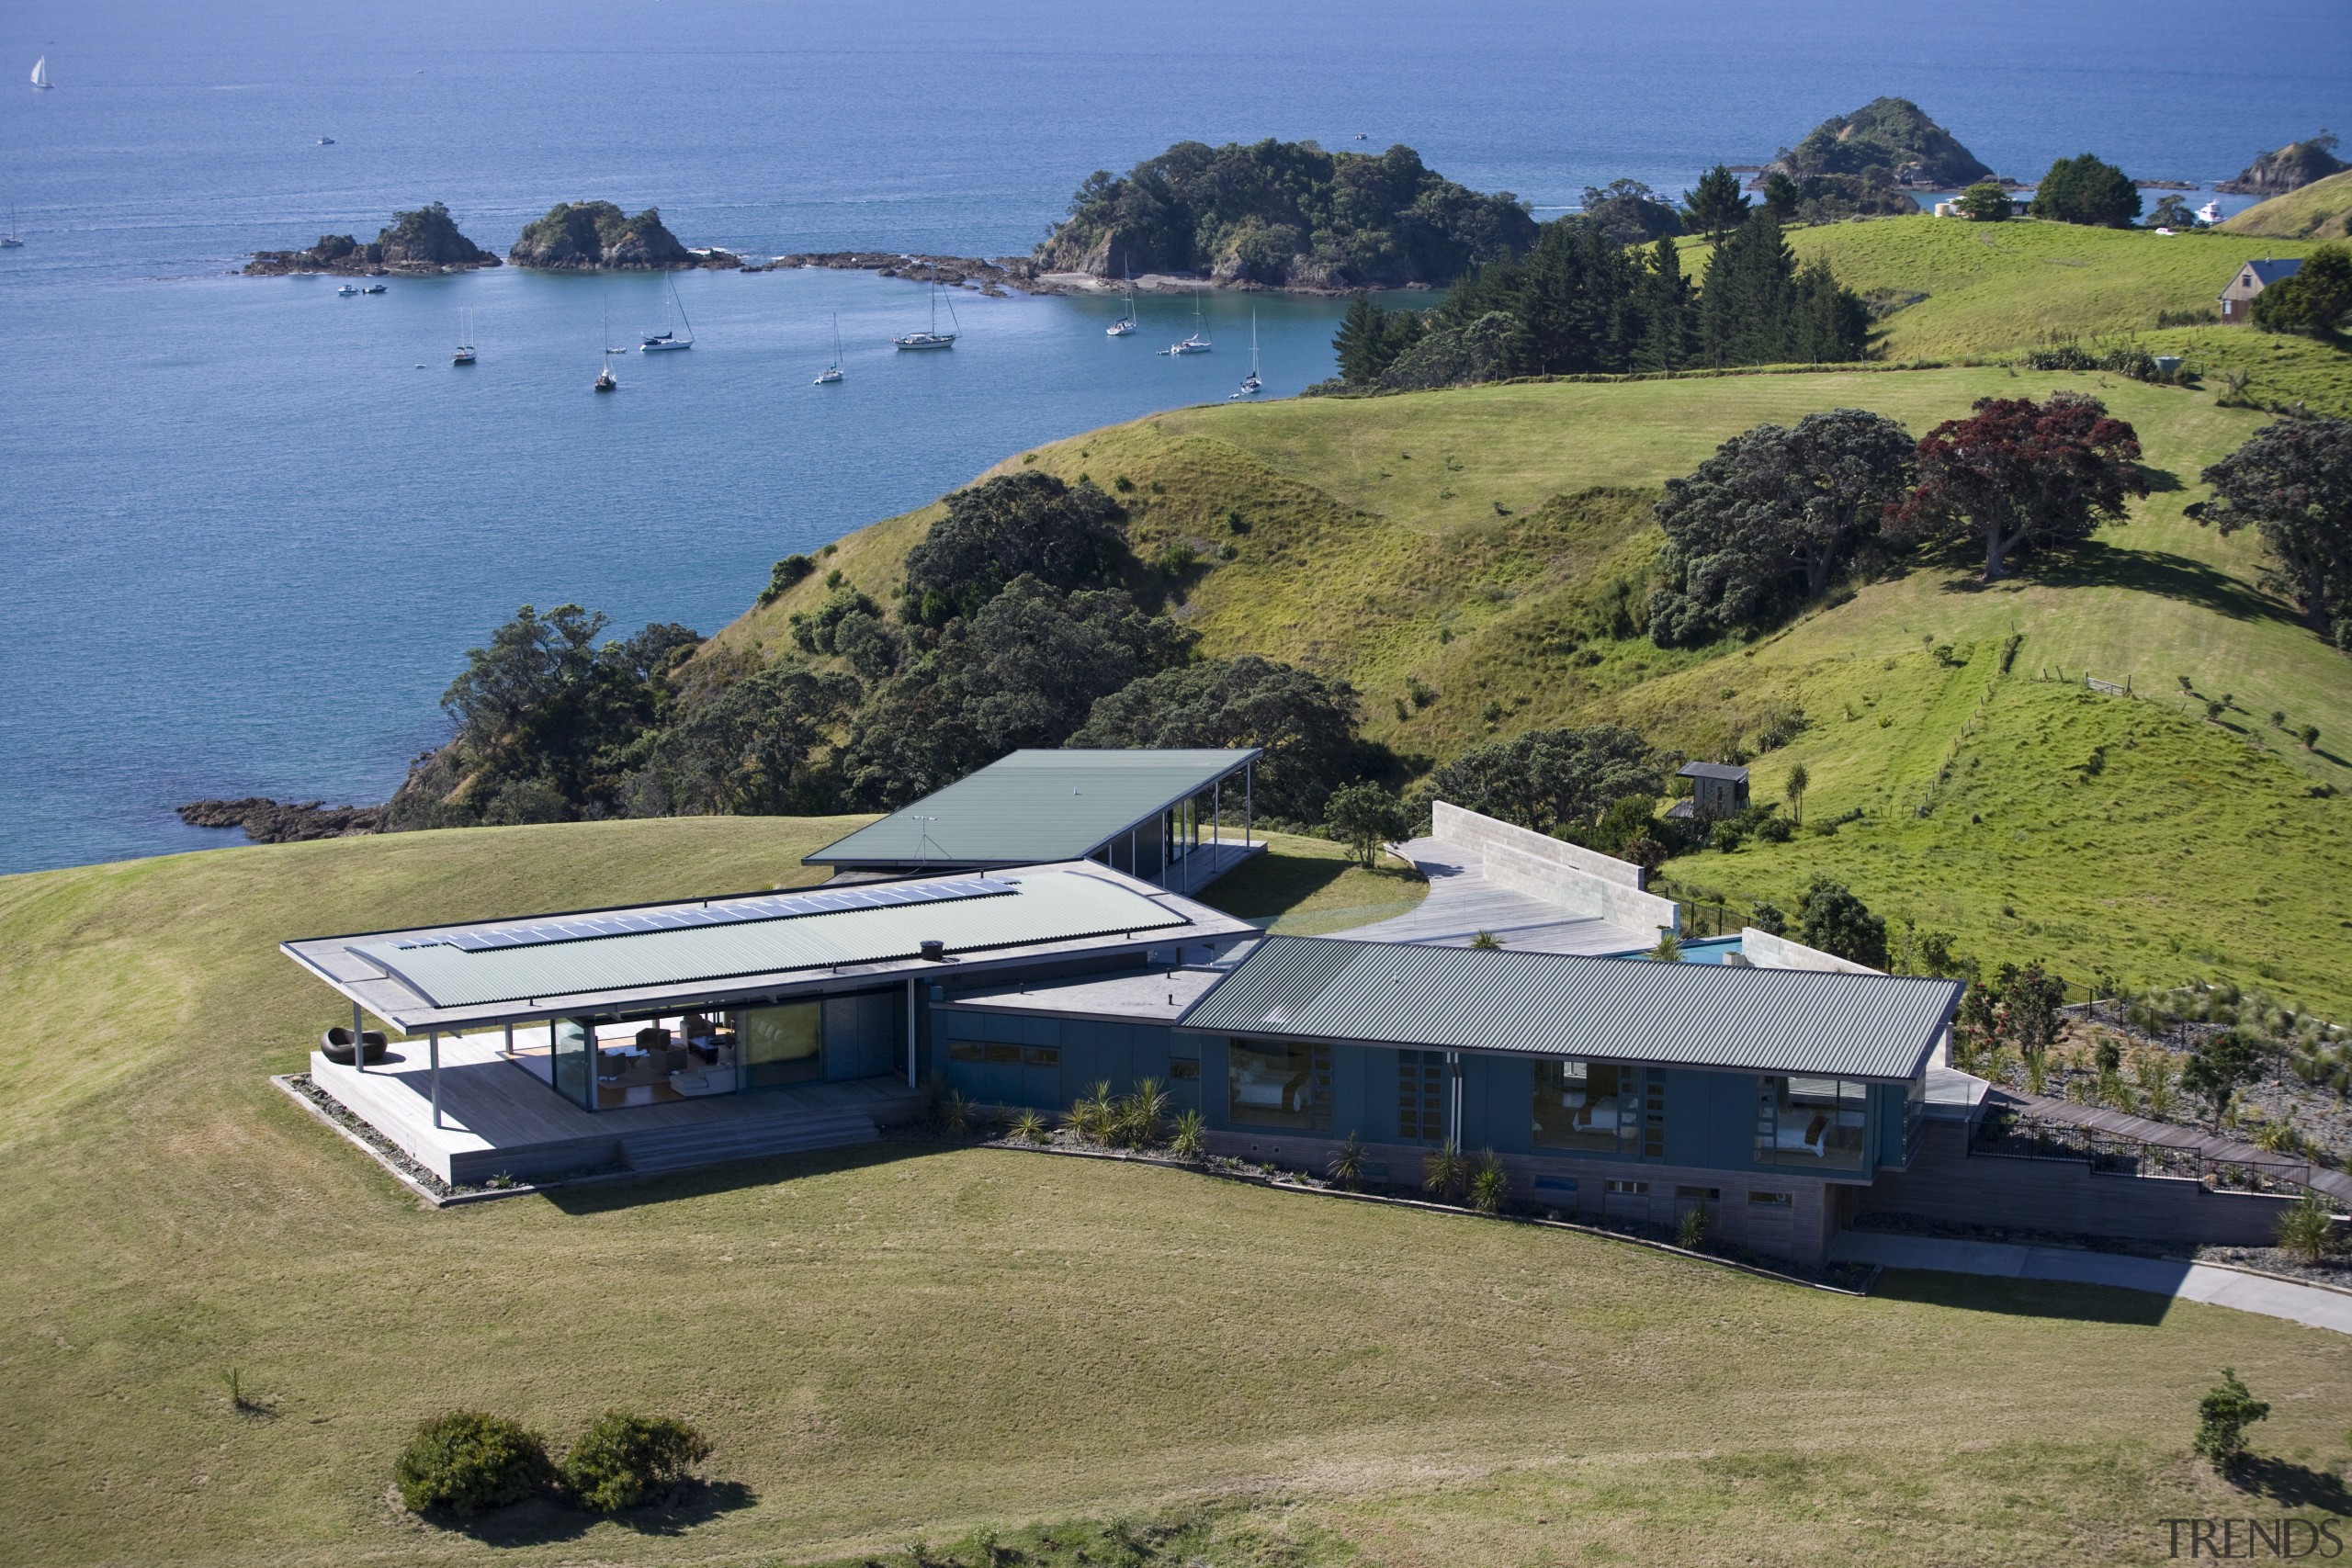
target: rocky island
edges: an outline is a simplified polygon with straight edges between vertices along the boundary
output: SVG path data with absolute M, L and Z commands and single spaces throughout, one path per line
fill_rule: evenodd
M 431 275 L 501 265 L 498 255 L 477 245 L 459 231 L 443 203 L 435 202 L 416 209 L 398 212 L 373 242 L 363 244 L 351 235 L 322 235 L 314 245 L 301 250 L 256 252 L 243 271 L 248 276 L 282 276 L 305 273 Z
M 688 249 L 662 224 L 658 209 L 650 208 L 631 217 L 611 202 L 559 203 L 543 217 L 526 227 L 507 255 L 516 266 L 543 270 L 684 270 L 703 267 L 730 269 L 741 266 L 741 258 L 718 248 Z
M 2339 139 L 2324 130 L 2313 137 L 2260 155 L 2234 179 L 2219 183 L 2214 188 L 2220 192 L 2267 197 L 2285 194 L 2352 167 L 2334 156 Z
M 368 834 L 383 830 L 383 806 L 326 807 L 322 801 L 281 802 L 262 796 L 233 799 L 209 799 L 180 806 L 175 812 L 188 826 L 214 829 L 243 829 L 247 838 L 254 842 L 277 843 Z
M 1792 217 L 1810 224 L 1859 217 L 1907 214 L 1920 209 L 1910 192 L 1954 190 L 1984 181 L 2020 189 L 2017 182 L 2000 177 L 1911 100 L 1883 96 L 1847 115 L 1833 118 L 1814 128 L 1793 149 L 1784 147 L 1747 182 L 1747 188 L 1780 197 Z

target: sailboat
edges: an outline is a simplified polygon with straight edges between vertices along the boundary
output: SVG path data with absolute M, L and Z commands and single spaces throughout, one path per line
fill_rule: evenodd
M 841 366 L 842 351 L 837 312 L 833 317 L 833 333 L 836 342 L 836 351 L 832 360 L 814 379 L 814 384 L 820 385 L 837 384 L 844 378 Z
M 609 344 L 609 331 L 608 311 L 600 312 L 600 371 L 594 383 L 594 390 L 600 395 L 616 390 L 618 383 L 609 363 L 609 356 L 614 351 Z
M 17 231 L 15 209 L 9 210 L 9 220 L 6 231 L 0 233 L 0 249 L 14 248 L 20 248 L 23 243 Z
M 455 349 L 452 360 L 453 366 L 469 366 L 476 363 L 476 353 L 471 320 L 471 311 L 467 311 L 461 325 L 461 340 Z
M 45 55 L 37 59 L 30 74 L 30 85 L 37 90 L 50 90 L 53 85 L 50 79 Z
M 695 345 L 690 321 L 686 319 L 682 301 L 678 298 L 673 277 L 669 282 L 669 306 L 674 309 L 680 323 L 684 327 L 684 336 L 677 337 L 675 329 L 667 327 L 661 334 L 643 336 L 639 347 L 640 353 L 689 349 Z
M 892 337 L 893 345 L 899 350 L 922 350 L 952 349 L 960 330 L 960 322 L 956 320 L 951 299 L 949 307 L 952 323 L 957 330 L 943 334 L 937 332 L 936 321 L 937 307 L 942 290 L 935 282 L 930 294 L 931 307 L 930 327 L 927 331 Z
M 1249 371 L 1231 398 L 1252 397 L 1263 389 L 1260 372 L 1256 313 L 1252 310 L 1251 353 Z
M 1168 353 L 1178 355 L 1207 353 L 1213 351 L 1213 344 L 1205 329 L 1202 312 L 1200 291 L 1195 290 L 1195 330 L 1191 335 L 1172 345 Z
M 1135 295 L 1130 267 L 1122 267 L 1125 279 L 1125 310 L 1119 319 L 1105 328 L 1106 335 L 1120 337 L 1134 333 L 1137 328 Z

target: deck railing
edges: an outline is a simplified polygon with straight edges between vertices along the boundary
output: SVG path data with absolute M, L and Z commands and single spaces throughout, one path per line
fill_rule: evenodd
M 2201 1147 L 2165 1145 L 2071 1122 L 1989 1116 L 1982 1122 L 1973 1152 L 2030 1159 L 2066 1160 L 2088 1164 L 2095 1170 L 2119 1175 L 2194 1180 L 2217 1190 L 2292 1195 L 2319 1190 L 2314 1184 L 2325 1168 L 2307 1159 L 2269 1156 L 2217 1156 Z

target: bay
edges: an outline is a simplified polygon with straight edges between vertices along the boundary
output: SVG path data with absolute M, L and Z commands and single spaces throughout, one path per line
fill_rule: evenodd
M 678 284 L 699 338 L 693 353 L 627 358 L 615 398 L 588 392 L 599 347 L 660 326 L 662 281 L 481 273 L 341 299 L 329 280 L 231 278 L 245 252 L 378 228 L 394 208 L 445 199 L 472 237 L 497 249 L 557 198 L 658 205 L 684 240 L 756 254 L 852 247 L 991 254 L 1025 252 L 1092 167 L 1121 169 L 1176 141 L 1313 137 L 1334 148 L 1409 143 L 1448 176 L 1560 211 L 1587 186 L 1625 175 L 1675 191 L 1717 159 L 1757 163 L 1819 120 L 1885 92 L 1913 96 L 1997 169 L 2022 176 L 2087 147 L 2142 175 L 2211 180 L 2330 119 L 2352 52 L 2340 6 L 2264 2 L 2230 13 L 2233 36 L 2298 39 L 2293 50 L 2219 49 L 2208 6 L 1991 3 L 1917 15 L 1862 5 L 1295 4 L 1141 8 L 1049 3 L 853 8 L 756 0 L 416 2 L 374 12 L 248 1 L 193 7 L 140 0 L 37 1 L 0 12 L 0 200 L 28 243 L 0 254 L 0 872 L 236 841 L 177 824 L 171 805 L 216 794 L 377 800 L 444 730 L 434 703 L 469 647 L 522 603 L 592 604 L 626 629 L 656 618 L 713 630 L 749 603 L 774 558 L 927 500 L 1024 446 L 1227 392 L 1242 370 L 1250 299 L 1210 299 L 1216 355 L 1172 360 L 1152 353 L 1191 328 L 1189 301 L 1147 299 L 1141 333 L 1105 339 L 1113 300 L 957 298 L 965 336 L 949 355 L 895 355 L 884 340 L 924 321 L 921 288 L 857 274 L 692 274 Z M 1270 394 L 1329 375 L 1335 301 L 1257 299 Z M 815 389 L 837 314 L 849 353 L 844 384 Z M 447 365 L 463 310 L 474 314 L 481 364 Z M 45 52 L 57 90 L 20 85 Z

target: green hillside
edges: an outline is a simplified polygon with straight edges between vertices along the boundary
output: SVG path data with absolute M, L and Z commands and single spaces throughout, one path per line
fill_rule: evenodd
M 1291 1196 L 1136 1166 L 903 1144 L 433 1213 L 277 1092 L 266 1075 L 294 1070 L 338 1004 L 274 950 L 284 936 L 798 881 L 797 857 L 851 821 L 732 818 L 472 829 L 238 849 L 0 878 L 0 1176 L 11 1193 L 0 1492 L 9 1561 L 50 1564 L 902 1562 L 989 1561 L 969 1532 L 1079 1518 L 1189 1527 L 1153 1564 L 1635 1562 L 2162 1562 L 2162 1518 L 2248 1509 L 2187 1453 L 2197 1396 L 2227 1363 L 2276 1408 L 2253 1438 L 2279 1482 L 2324 1503 L 2346 1454 L 2352 1339 L 2263 1317 L 2086 1288 L 1895 1274 L 1864 1301 L 1786 1287 L 1599 1239 Z M 464 1534 L 417 1523 L 387 1500 L 389 1463 L 416 1420 L 461 1404 L 514 1415 L 561 1438 L 610 1404 L 682 1416 L 713 1438 L 718 1492 L 677 1514 L 605 1523 L 526 1509 Z M 228 1368 L 258 1410 L 230 1406 Z
M 2254 585 L 2260 567 L 2250 536 L 2222 538 L 2183 517 L 2201 468 L 2235 446 L 2267 416 L 2217 405 L 2212 394 L 2118 378 L 1988 369 L 1850 371 L 1618 383 L 1520 384 L 1389 398 L 1193 408 L 1088 434 L 1008 461 L 1108 485 L 1125 478 L 1137 555 L 1189 541 L 1203 559 L 1178 608 L 1210 656 L 1258 651 L 1348 676 L 1364 693 L 1367 733 L 1408 757 L 1443 760 L 1466 745 L 1539 725 L 1620 719 L 1697 755 L 1716 755 L 1774 711 L 1799 706 L 1813 728 L 1756 766 L 1768 794 L 1800 760 L 1813 777 L 1809 818 L 1869 813 L 1835 837 L 1684 860 L 1669 874 L 1741 897 L 1779 897 L 1815 871 L 1847 878 L 1874 905 L 1951 931 L 1987 960 L 2045 958 L 2072 976 L 2167 982 L 2222 972 L 2329 1008 L 2352 1005 L 2352 983 L 2334 962 L 2352 912 L 2311 891 L 2352 883 L 2347 801 L 2308 793 L 2352 784 L 2352 666 Z M 1657 487 L 1740 429 L 1840 405 L 1865 405 L 1921 432 L 1984 395 L 2043 395 L 2064 387 L 2094 392 L 2139 429 L 2154 493 L 2075 562 L 1983 591 L 1964 566 L 1921 565 L 1747 648 L 1667 651 L 1609 628 L 1620 582 L 1644 600 L 1642 575 L 1661 537 L 1646 512 Z M 832 559 L 848 580 L 888 601 L 904 551 L 935 513 L 926 509 L 848 537 Z M 814 578 L 724 634 L 781 651 L 786 617 L 824 592 Z M 2043 674 L 2129 682 L 2141 699 L 2085 705 Z M 1998 698 L 1973 718 L 2003 638 L 2024 639 Z M 1957 776 L 1927 818 L 1912 815 L 1958 741 Z M 2111 764 L 2094 788 L 2078 785 L 2077 764 L 2102 743 Z M 2321 748 L 2308 752 L 2268 720 L 2320 726 Z M 2228 694 L 2233 706 L 2211 724 L 2200 701 Z
M 2346 170 L 2259 203 L 2225 220 L 2218 228 L 2232 234 L 2312 240 L 2342 239 L 2352 222 L 2352 170 Z

